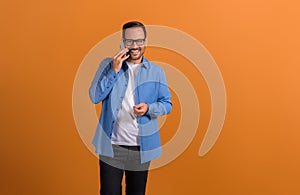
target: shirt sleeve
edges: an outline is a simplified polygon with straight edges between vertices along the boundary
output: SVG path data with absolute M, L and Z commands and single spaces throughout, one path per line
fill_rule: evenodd
M 168 114 L 171 112 L 172 108 L 171 96 L 168 87 L 165 74 L 163 70 L 161 70 L 159 79 L 159 84 L 157 101 L 148 105 L 148 110 L 146 114 L 147 115 L 148 115 L 151 117 L 155 117 Z
M 91 101 L 95 104 L 96 104 L 102 101 L 108 96 L 112 89 L 114 84 L 115 84 L 117 77 L 117 73 L 111 68 L 112 64 L 112 62 L 110 58 L 106 58 L 101 62 L 94 78 L 89 89 L 89 94 Z

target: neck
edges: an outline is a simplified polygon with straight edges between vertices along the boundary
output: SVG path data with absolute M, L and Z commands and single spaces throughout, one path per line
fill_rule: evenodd
M 132 64 L 140 64 L 142 61 L 142 56 L 141 58 L 133 60 L 134 59 L 127 59 L 128 62 Z

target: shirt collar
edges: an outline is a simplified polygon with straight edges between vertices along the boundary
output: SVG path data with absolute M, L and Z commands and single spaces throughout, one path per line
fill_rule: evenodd
M 143 55 L 142 59 L 141 66 L 147 69 L 149 66 L 149 62 Z M 126 71 L 128 67 L 126 66 L 128 66 L 126 62 L 127 61 L 123 61 L 123 64 Z
M 149 65 L 149 61 L 143 56 L 142 61 L 142 66 L 147 69 Z

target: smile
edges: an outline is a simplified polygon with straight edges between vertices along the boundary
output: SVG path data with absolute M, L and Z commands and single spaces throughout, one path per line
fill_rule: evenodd
M 136 54 L 141 50 L 139 49 L 130 49 L 130 53 L 135 54 Z

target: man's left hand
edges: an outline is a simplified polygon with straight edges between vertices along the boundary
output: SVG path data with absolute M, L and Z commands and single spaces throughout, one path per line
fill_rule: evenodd
M 133 106 L 134 112 L 135 115 L 139 116 L 143 116 L 148 110 L 148 104 L 144 103 L 140 103 L 140 104 Z

